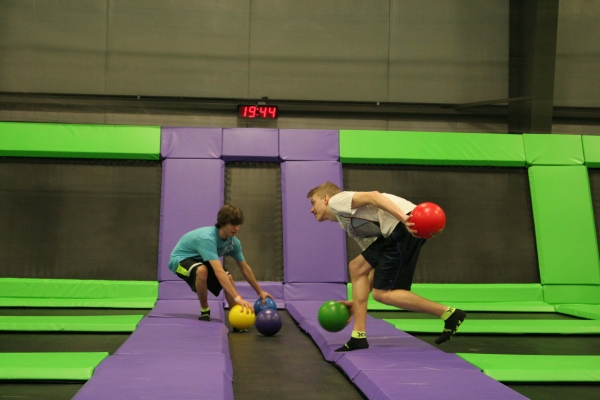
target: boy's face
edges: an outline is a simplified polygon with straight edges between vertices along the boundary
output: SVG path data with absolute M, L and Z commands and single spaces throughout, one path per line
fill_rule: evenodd
M 236 235 L 239 230 L 241 225 L 233 225 L 228 223 L 224 227 L 223 225 L 223 230 L 227 237 L 232 237 Z
M 329 196 L 327 195 L 322 199 L 318 194 L 314 194 L 311 198 L 311 203 L 312 207 L 310 212 L 316 217 L 317 221 L 321 222 L 329 219 L 326 215 L 328 211 L 328 204 Z

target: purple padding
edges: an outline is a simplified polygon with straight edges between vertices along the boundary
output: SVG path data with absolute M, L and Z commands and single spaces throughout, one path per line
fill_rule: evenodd
M 449 369 L 447 370 L 370 370 L 362 371 L 355 377 L 354 384 L 370 399 L 403 399 L 420 400 L 441 399 L 506 400 L 527 398 L 478 371 L 472 371 L 457 369 Z
M 290 301 L 312 301 L 343 300 L 347 300 L 347 287 L 345 283 L 284 283 L 284 299 L 286 303 Z
M 318 310 L 323 303 L 322 301 L 288 301 L 286 304 L 286 308 L 291 317 L 300 325 L 305 319 L 317 319 Z
M 122 400 L 141 399 L 170 400 L 175 399 L 182 400 L 203 398 L 210 400 L 233 399 L 233 387 L 231 378 L 225 373 L 228 357 L 223 354 L 170 354 L 163 353 L 159 354 L 127 355 L 115 355 L 107 357 L 95 370 L 94 375 L 73 398 L 79 400 L 92 400 L 103 399 Z
M 155 306 L 147 315 L 148 317 L 167 318 L 177 318 L 188 319 L 196 321 L 200 313 L 200 304 L 198 300 L 158 300 L 155 305 Z M 225 320 L 222 300 L 213 300 L 208 302 L 211 309 L 211 321 L 217 321 L 224 322 Z
M 178 127 L 162 127 L 161 132 L 161 156 L 164 158 L 202 158 L 217 159 L 221 157 L 222 151 L 222 128 L 216 128 Z
M 339 131 L 335 130 L 306 130 L 284 129 L 279 131 L 279 146 L 280 158 L 284 161 L 338 161 L 340 153 L 339 144 Z
M 328 221 L 319 223 L 310 212 L 311 204 L 306 195 L 311 189 L 325 182 L 330 181 L 341 187 L 342 183 L 342 174 L 341 163 L 333 161 L 286 161 L 281 164 L 283 227 L 284 257 L 284 283 L 305 282 L 347 282 L 347 277 L 345 233 L 338 224 Z
M 350 337 L 352 330 L 351 324 L 339 332 L 334 333 L 326 331 L 320 327 L 317 317 L 319 308 L 322 303 L 317 301 L 305 301 L 291 302 L 287 301 L 286 305 L 289 313 L 299 324 L 301 329 L 308 333 L 319 348 L 327 361 L 334 362 L 345 353 L 337 353 L 333 351 L 343 345 Z M 400 349 L 407 352 L 424 351 L 439 351 L 432 346 L 402 331 L 398 330 L 390 324 L 382 320 L 367 316 L 367 331 L 370 348 L 364 351 L 375 352 L 388 352 L 392 349 Z
M 370 349 L 370 351 L 359 351 L 347 352 L 336 361 L 336 363 L 352 381 L 363 370 L 384 370 L 381 372 L 387 372 L 394 369 L 396 373 L 402 373 L 402 370 L 436 370 L 441 371 L 457 369 L 463 370 L 480 372 L 479 369 L 454 354 L 448 353 L 435 349 L 431 351 L 424 351 L 417 353 L 408 353 L 404 350 L 400 349 L 384 349 L 387 351 L 374 351 Z
M 222 158 L 226 161 L 245 161 L 268 162 L 279 162 L 279 135 L 277 129 L 241 128 L 223 129 L 223 143 Z
M 271 295 L 278 305 L 282 305 L 282 309 L 285 303 L 284 300 L 284 291 L 282 282 L 272 282 L 264 281 L 259 283 L 261 289 L 265 291 Z M 253 304 L 259 297 L 256 293 L 254 289 L 246 282 L 235 282 L 235 285 L 238 292 L 243 298 Z
M 274 299 L 279 299 L 283 300 L 284 296 L 283 283 L 281 282 L 262 281 L 258 283 L 262 289 L 272 295 Z M 241 296 L 249 301 L 252 299 L 256 300 L 258 297 L 254 289 L 250 286 L 248 282 L 244 282 L 235 282 L 236 289 Z
M 159 283 L 158 300 L 195 300 L 199 303 L 196 293 L 192 291 L 186 282 L 176 277 L 177 281 L 163 281 Z M 224 300 L 223 289 L 218 296 L 214 296 L 209 290 L 208 294 L 208 300 Z
M 217 214 L 224 201 L 224 164 L 223 160 L 199 159 L 165 159 L 162 164 L 162 195 L 159 240 L 159 257 L 158 280 L 180 280 L 168 267 L 168 263 L 171 252 L 182 235 L 196 228 L 213 225 L 216 221 Z
M 145 318 L 148 322 L 140 325 L 115 353 L 120 355 L 147 354 L 224 354 L 229 355 L 228 330 L 224 324 L 216 322 L 195 321 L 195 324 L 188 324 L 188 320 L 182 324 L 154 324 L 152 320 L 168 320 L 157 318 Z M 232 377 L 232 370 L 229 360 L 226 371 Z M 170 321 L 175 321 L 171 317 Z

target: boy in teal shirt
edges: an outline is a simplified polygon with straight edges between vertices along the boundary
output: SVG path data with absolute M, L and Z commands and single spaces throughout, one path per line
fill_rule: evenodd
M 253 313 L 253 306 L 241 297 L 237 291 L 233 279 L 228 271 L 224 269 L 219 257 L 230 256 L 235 260 L 242 274 L 246 280 L 265 304 L 265 299 L 272 296 L 261 289 L 250 267 L 244 258 L 240 241 L 235 236 L 244 220 L 242 210 L 226 204 L 219 211 L 217 217 L 217 223 L 213 226 L 198 228 L 183 235 L 173 250 L 169 262 L 169 268 L 180 278 L 184 280 L 197 295 L 201 306 L 201 313 L 199 320 L 210 321 L 210 310 L 207 299 L 208 291 L 217 296 L 223 288 L 230 308 L 238 304 L 249 313 Z

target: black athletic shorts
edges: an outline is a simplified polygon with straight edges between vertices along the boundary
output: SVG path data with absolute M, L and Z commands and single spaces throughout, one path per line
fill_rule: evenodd
M 370 245 L 367 249 L 363 251 L 362 255 L 366 260 L 374 269 L 374 280 L 373 285 L 374 289 L 385 290 L 399 289 L 410 290 L 420 250 L 426 241 L 426 239 L 416 238 L 409 233 L 404 224 L 400 222 L 388 238 L 380 237 Z
M 207 283 L 207 289 L 217 297 L 222 289 L 222 285 L 217 278 L 210 262 L 191 258 L 182 260 L 179 264 L 175 274 L 187 283 L 194 292 L 196 292 L 195 284 L 197 268 L 203 265 L 208 269 Z M 226 273 L 229 274 L 228 270 Z

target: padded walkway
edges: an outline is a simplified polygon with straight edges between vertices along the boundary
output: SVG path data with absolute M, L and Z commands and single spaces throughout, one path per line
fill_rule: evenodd
M 524 399 L 525 397 L 484 374 L 477 368 L 455 355 L 446 353 L 397 329 L 385 322 L 368 316 L 370 349 L 345 353 L 335 353 L 334 350 L 342 345 L 350 337 L 351 326 L 338 333 L 331 333 L 323 330 L 318 324 L 317 313 L 322 302 L 312 301 L 285 302 L 291 315 L 314 340 L 327 361 L 336 363 L 368 398 L 387 399 L 407 398 L 414 399 L 450 398 L 471 399 Z M 460 387 L 464 389 L 459 392 L 448 391 L 448 387 Z
M 156 398 L 157 394 L 160 398 L 193 399 L 197 398 L 210 399 L 233 399 L 232 377 L 233 373 L 228 344 L 228 330 L 222 322 L 224 318 L 222 301 L 208 301 L 213 313 L 211 322 L 199 324 L 197 318 L 198 300 L 159 300 L 154 310 L 141 321 L 138 328 L 115 354 L 104 360 L 96 369 L 94 375 L 73 398 L 78 400 L 87 399 L 109 398 L 113 399 Z M 202 370 L 202 380 L 197 374 Z M 193 313 L 185 313 L 193 309 Z

